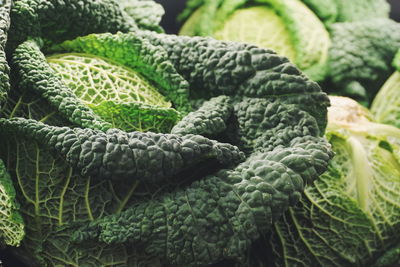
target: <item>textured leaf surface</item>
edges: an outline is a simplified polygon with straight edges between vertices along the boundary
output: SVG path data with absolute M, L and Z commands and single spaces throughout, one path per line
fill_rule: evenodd
M 122 129 L 126 131 L 142 131 L 169 132 L 179 118 L 179 113 L 171 108 L 171 103 L 166 100 L 142 75 L 133 70 L 104 58 L 97 57 L 86 54 L 58 54 L 47 58 L 48 63 L 61 79 L 81 101 L 92 109 L 99 116 L 113 125 L 113 127 Z
M 251 43 L 262 47 L 271 49 L 282 55 L 288 57 L 291 61 L 295 61 L 296 57 L 296 51 L 292 42 L 291 36 L 282 18 L 272 9 L 265 7 L 257 6 L 259 7 L 254 7 L 239 9 L 232 14 L 225 22 L 222 28 L 221 28 L 213 34 L 216 39 Z
M 396 71 L 385 83 L 376 96 L 373 101 L 371 107 L 371 111 L 376 121 L 382 123 L 388 124 L 396 126 L 400 129 L 400 72 Z
M 0 105 L 6 101 L 7 95 L 10 88 L 9 75 L 10 70 L 6 59 L 5 50 L 8 34 L 8 30 L 10 26 L 10 16 L 11 0 L 5 0 L 0 3 Z
M 14 251 L 30 264 L 36 264 L 40 266 L 90 266 L 95 267 L 116 266 L 121 267 L 142 265 L 147 266 L 162 266 L 157 258 L 146 256 L 142 250 L 126 245 L 116 245 L 111 247 L 97 243 L 85 244 L 85 246 L 78 246 L 71 244 L 70 237 L 74 229 L 80 224 L 121 210 L 135 202 L 133 193 L 138 186 L 136 181 L 121 183 L 113 183 L 109 181 L 95 182 L 92 177 L 81 176 L 68 165 L 63 157 L 57 155 L 31 139 L 19 138 L 4 139 L 2 135 L 1 142 L 2 149 L 1 153 L 3 158 L 7 155 L 7 169 L 9 170 L 16 187 L 16 196 L 21 206 L 20 208 L 23 218 L 26 223 L 26 235 L 19 248 Z M 61 116 L 42 98 L 32 92 L 17 92 L 15 90 L 2 113 L 2 117 L 22 116 L 29 118 L 43 121 L 51 125 L 69 125 L 70 123 Z
M 117 129 L 111 129 L 105 132 L 97 130 L 76 128 L 50 126 L 43 123 L 22 118 L 0 119 L 0 131 L 3 135 L 10 134 L 34 140 L 63 157 L 67 163 L 78 171 L 84 176 L 90 176 L 102 179 L 129 180 L 136 179 L 146 182 L 159 182 L 180 172 L 185 169 L 193 168 L 198 164 L 213 159 L 223 164 L 231 165 L 243 161 L 243 155 L 235 146 L 211 140 L 199 135 L 189 135 L 181 136 L 169 134 L 144 133 L 138 132 L 127 133 Z
M 326 107 L 330 105 L 326 94 L 322 92 L 319 86 L 304 75 L 291 63 L 285 58 L 268 49 L 264 49 L 248 44 L 217 41 L 209 38 L 197 37 L 193 38 L 181 36 L 167 35 L 148 32 L 139 33 L 154 45 L 163 47 L 167 52 L 170 60 L 178 72 L 190 83 L 191 95 L 199 95 L 207 99 L 213 96 L 224 95 L 230 95 L 240 97 L 247 97 L 273 99 L 279 99 L 282 103 L 293 104 L 308 113 L 316 119 L 320 132 L 324 131 L 326 124 Z
M 11 12 L 11 19 L 13 22 L 10 29 L 10 36 L 8 46 L 8 52 L 12 53 L 17 46 L 29 38 L 43 38 L 48 43 L 56 43 L 91 33 L 95 33 L 124 31 L 125 32 L 137 29 L 137 26 L 132 18 L 124 12 L 116 1 L 112 0 L 102 0 L 94 1 L 90 0 L 80 1 L 79 4 L 74 0 L 51 0 L 47 1 L 39 0 L 20 0 L 14 2 Z
M 277 265 L 290 266 L 369 266 L 387 249 L 398 242 L 398 231 L 400 215 L 400 206 L 398 194 L 400 187 L 400 149 L 399 145 L 400 135 L 400 130 L 390 126 L 371 122 L 364 116 L 365 111 L 352 101 L 350 108 L 346 103 L 344 109 L 333 104 L 332 115 L 329 119 L 327 135 L 332 145 L 336 155 L 330 163 L 328 171 L 306 189 L 300 205 L 290 209 L 283 219 L 276 224 L 272 239 L 270 243 L 278 261 Z
M 205 36 L 211 36 L 221 40 L 248 42 L 264 48 L 275 50 L 278 54 L 286 56 L 294 62 L 314 80 L 322 80 L 325 75 L 325 71 L 324 67 L 328 56 L 328 48 L 330 44 L 329 34 L 321 22 L 313 13 L 310 9 L 299 0 L 273 0 L 251 1 L 238 0 L 232 1 L 220 1 L 219 5 L 212 1 L 205 1 L 199 9 L 192 15 L 196 18 L 188 18 L 188 25 L 183 26 L 183 34 L 189 34 Z M 214 11 L 210 13 L 209 9 Z
M 232 101 L 230 97 L 224 96 L 220 96 L 218 97 L 212 98 L 208 101 L 205 101 L 200 108 L 195 111 L 190 113 L 185 117 L 172 129 L 172 133 L 185 135 L 186 134 L 198 134 L 208 136 L 216 135 L 226 130 L 227 126 L 227 122 L 233 111 Z
M 119 33 L 114 35 L 110 34 L 92 34 L 84 37 L 80 37 L 74 40 L 68 41 L 52 48 L 53 51 L 69 51 L 90 54 L 111 59 L 140 73 L 155 84 L 158 85 L 158 89 L 168 100 L 172 101 L 178 110 L 189 111 L 190 107 L 188 99 L 189 97 L 189 87 L 188 82 L 181 77 L 169 60 L 165 51 L 159 47 L 152 45 L 148 40 L 141 38 L 139 33 L 131 33 L 127 34 Z
M 158 31 L 162 31 L 162 29 L 159 25 L 163 16 L 165 12 L 161 5 L 151 0 L 119 0 L 118 2 L 127 14 L 133 18 L 136 24 L 141 28 L 145 29 Z
M 50 105 L 60 112 L 66 118 L 74 124 L 90 128 L 106 130 L 112 127 L 111 124 L 103 120 L 98 116 L 88 107 L 80 101 L 76 96 L 63 82 L 55 72 L 48 64 L 44 55 L 41 51 L 38 43 L 32 40 L 25 42 L 18 46 L 13 56 L 13 64 L 15 68 L 15 74 L 19 81 L 18 86 L 25 91 L 32 90 L 43 97 L 48 101 L 47 105 Z
M 211 39 L 182 37 L 143 32 L 136 37 L 144 38 L 153 44 L 164 48 L 177 71 L 190 82 L 192 92 L 204 97 L 225 94 L 233 98 L 234 121 L 229 122 L 226 134 L 230 136 L 232 143 L 237 144 L 247 152 L 247 161 L 233 168 L 215 172 L 189 185 L 170 192 L 155 196 L 152 201 L 139 202 L 119 214 L 105 217 L 85 225 L 72 236 L 76 242 L 92 242 L 96 240 L 110 244 L 130 243 L 144 248 L 148 253 L 160 256 L 173 265 L 195 266 L 214 263 L 224 258 L 240 260 L 253 241 L 270 229 L 270 223 L 278 219 L 284 210 L 298 201 L 303 185 L 313 180 L 326 169 L 328 160 L 331 156 L 329 145 L 320 135 L 325 126 L 325 109 L 328 104 L 326 96 L 317 85 L 309 80 L 285 59 L 271 52 L 251 45 L 220 42 Z M 183 119 L 191 122 L 196 115 L 208 115 L 213 113 L 203 113 L 201 108 Z M 205 105 L 210 103 L 223 104 L 224 97 L 210 99 Z M 129 40 L 134 37 L 130 34 L 120 34 L 118 38 Z M 188 131 L 197 131 L 196 127 L 189 127 Z M 310 105 L 314 105 L 314 111 L 310 110 Z M 318 114 L 316 110 L 323 112 Z
M 140 245 L 145 244 L 145 250 L 155 255 L 160 255 L 167 258 L 168 262 L 173 264 L 195 266 L 207 264 L 223 258 L 233 258 L 240 259 L 253 240 L 259 237 L 259 233 L 268 230 L 271 221 L 275 220 L 282 208 L 297 201 L 299 196 L 298 192 L 303 186 L 301 177 L 286 167 L 284 163 L 274 162 L 272 152 L 248 158 L 247 162 L 230 171 L 223 171 L 213 176 L 206 177 L 199 181 L 194 183 L 189 188 L 168 194 L 156 200 L 138 204 L 120 214 L 98 220 L 75 232 L 75 241 L 81 241 L 87 239 L 95 239 L 110 244 L 129 242 Z
M 19 212 L 19 205 L 16 201 L 16 194 L 13 183 L 10 176 L 7 171 L 3 161 L 0 160 L 0 244 L 11 246 L 19 246 L 21 242 L 25 235 L 25 226 L 21 216 Z
M 336 2 L 338 10 L 338 16 L 337 21 L 341 22 L 352 21 L 360 21 L 369 19 L 380 18 L 388 18 L 389 16 L 390 6 L 388 2 L 384 0 L 355 0 L 351 1 L 343 0 L 332 0 Z
M 17 85 L 0 121 L 2 134 L 14 136 L 13 140 L 4 142 L 2 151 L 9 159 L 7 166 L 18 185 L 19 201 L 23 202 L 24 218 L 29 224 L 20 254 L 32 256 L 42 266 L 66 265 L 79 266 L 157 266 L 161 263 L 184 266 L 212 264 L 226 258 L 240 261 L 255 239 L 270 229 L 273 221 L 277 220 L 287 208 L 298 201 L 305 184 L 314 180 L 325 170 L 332 154 L 329 145 L 322 136 L 326 123 L 326 111 L 329 101 L 318 85 L 310 80 L 285 58 L 253 45 L 217 41 L 212 39 L 180 37 L 146 32 L 90 35 L 52 47 L 53 51 L 70 51 L 106 57 L 147 74 L 146 78 L 161 86 L 161 93 L 177 107 L 186 108 L 189 97 L 205 105 L 217 100 L 222 112 L 216 116 L 201 109 L 196 113 L 212 120 L 225 121 L 220 137 L 246 150 L 246 162 L 237 165 L 243 155 L 234 145 L 224 144 L 193 134 L 179 135 L 149 133 L 127 133 L 121 130 L 75 128 L 79 123 L 70 120 L 57 105 L 46 105 L 47 86 L 58 83 L 46 67 L 43 77 L 28 74 L 30 53 L 22 53 L 26 68 L 17 69 L 24 79 Z M 118 180 L 118 178 L 162 177 L 165 171 L 171 179 L 161 183 L 136 185 L 131 179 Z M 194 160 L 195 168 L 188 162 L 181 163 L 180 158 Z M 40 50 L 37 45 L 32 51 L 40 58 Z M 30 84 L 43 87 L 33 90 L 27 90 Z M 18 179 L 20 174 L 33 178 L 25 180 Z M 56 98 L 57 86 L 51 87 Z M 51 78 L 53 82 L 49 84 L 45 77 Z M 221 163 L 228 168 L 221 170 Z M 71 237 L 80 242 L 72 243 Z M 194 126 L 188 132 L 198 130 Z
M 345 96 L 350 96 L 364 102 L 367 105 L 371 102 L 378 90 L 393 72 L 391 63 L 400 45 L 400 24 L 388 19 L 376 19 L 357 22 L 337 23 L 332 26 L 332 45 L 329 52 L 329 75 L 334 84 L 335 92 Z

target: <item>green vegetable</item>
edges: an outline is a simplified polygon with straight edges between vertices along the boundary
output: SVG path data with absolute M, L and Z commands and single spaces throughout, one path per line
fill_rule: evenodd
M 23 255 L 43 266 L 67 265 L 78 266 L 125 266 L 173 264 L 190 265 L 215 263 L 225 258 L 242 259 L 251 245 L 262 233 L 266 233 L 286 209 L 298 201 L 305 184 L 310 183 L 326 170 L 331 154 L 330 147 L 322 136 L 326 123 L 326 108 L 329 104 L 326 94 L 288 61 L 270 51 L 250 45 L 229 43 L 203 38 L 191 38 L 137 31 L 125 34 L 92 34 L 51 47 L 51 52 L 85 53 L 84 60 L 93 67 L 93 59 L 102 60 L 99 65 L 113 73 L 120 71 L 121 64 L 140 73 L 152 88 L 158 89 L 172 105 L 188 109 L 189 99 L 203 102 L 203 106 L 189 114 L 174 128 L 175 135 L 133 132 L 91 126 L 98 121 L 104 123 L 82 100 L 62 80 L 59 75 L 69 77 L 71 72 L 56 66 L 60 71 L 57 75 L 50 67 L 35 41 L 27 41 L 20 45 L 14 53 L 14 65 L 20 79 L 3 112 L 0 122 L 0 141 L 7 135 L 16 137 L 2 144 L 2 158 L 7 159 L 7 167 L 17 188 L 17 195 L 26 224 L 26 237 L 17 253 Z M 52 91 L 70 95 L 71 111 L 77 112 L 76 119 L 52 98 Z M 192 134 L 213 136 L 233 145 L 225 144 Z M 246 152 L 243 164 L 243 154 L 234 145 Z M 52 59 L 63 56 L 48 56 L 51 65 Z M 99 82 L 100 93 L 106 87 Z M 206 125 L 197 125 L 201 117 Z M 113 97 L 117 104 L 126 102 Z M 87 126 L 79 120 L 84 115 Z
M 0 245 L 19 246 L 25 235 L 24 224 L 21 216 L 19 212 L 19 206 L 16 202 L 16 193 L 13 186 L 11 178 L 7 171 L 3 161 L 0 160 Z
M 311 181 L 325 170 L 327 161 L 331 156 L 324 140 L 318 137 L 325 124 L 303 110 L 310 109 L 310 113 L 321 116 L 309 105 L 324 105 L 325 95 L 317 92 L 317 88 L 285 60 L 267 51 L 249 45 L 226 43 L 205 39 L 170 36 L 151 33 L 141 33 L 142 37 L 147 38 L 154 44 L 159 45 L 165 48 L 177 70 L 187 79 L 193 87 L 203 89 L 202 94 L 209 95 L 218 94 L 219 91 L 235 96 L 232 100 L 235 121 L 228 126 L 231 140 L 245 150 L 249 155 L 246 162 L 231 170 L 223 170 L 213 175 L 209 175 L 185 188 L 162 194 L 150 201 L 140 202 L 120 213 L 98 219 L 75 232 L 74 241 L 80 242 L 97 240 L 109 244 L 132 243 L 136 246 L 143 247 L 147 253 L 157 255 L 171 264 L 184 265 L 201 265 L 213 263 L 224 258 L 241 259 L 253 240 L 268 230 L 271 222 L 276 220 L 287 206 L 296 202 L 303 184 Z M 216 120 L 226 121 L 229 116 L 229 105 L 223 104 L 228 100 L 226 96 L 209 100 L 198 110 L 184 118 L 181 122 L 187 125 L 195 125 L 199 117 L 206 117 L 206 122 L 214 120 L 213 111 L 205 112 L 205 107 L 213 103 L 215 107 L 220 106 L 222 112 Z M 226 61 L 211 68 L 200 62 L 220 63 L 215 61 L 218 57 L 214 50 L 227 57 Z M 264 78 L 275 77 L 287 82 L 287 87 L 275 80 L 264 87 Z M 188 127 L 185 133 L 205 131 L 196 127 Z M 208 132 L 212 135 L 217 134 L 226 127 Z M 277 70 L 284 71 L 287 75 L 279 74 Z M 201 65 L 205 69 L 196 69 Z M 297 92 L 304 92 L 300 96 Z
M 76 96 L 63 82 L 51 68 L 46 61 L 45 57 L 41 51 L 38 43 L 32 40 L 22 43 L 15 51 L 13 57 L 13 63 L 18 81 L 18 87 L 25 91 L 31 90 L 47 99 L 49 104 L 64 114 L 72 123 L 91 128 L 105 130 L 111 128 L 111 124 L 96 116 L 92 110 L 79 100 Z
M 261 47 L 273 49 L 280 54 L 286 56 L 290 59 L 301 69 L 314 80 L 321 80 L 325 77 L 324 66 L 327 60 L 327 53 L 330 42 L 329 35 L 324 26 L 311 10 L 299 0 L 274 0 L 252 1 L 235 1 L 227 0 L 225 1 L 203 1 L 202 5 L 196 12 L 182 27 L 180 34 L 185 35 L 190 35 L 211 36 L 217 39 L 252 43 Z
M 171 108 L 171 103 L 166 100 L 141 74 L 105 58 L 96 57 L 88 54 L 70 54 L 60 54 L 47 57 L 47 61 L 52 69 L 60 76 L 62 81 L 67 85 L 80 100 L 102 118 L 107 121 L 113 124 L 114 127 L 130 131 L 135 130 L 140 131 L 169 132 L 172 127 L 179 118 L 179 114 L 175 109 Z
M 16 200 L 16 194 L 10 177 L 2 160 L 0 160 L 0 246 L 19 246 L 21 241 L 24 237 L 25 233 L 23 220 L 18 210 L 19 206 Z M 10 84 L 9 77 L 10 69 L 7 62 L 5 50 L 10 24 L 10 11 L 12 3 L 8 0 L 0 2 L 0 105 L 2 106 L 7 99 L 7 95 L 10 90 Z
M 169 60 L 169 55 L 160 47 L 153 45 L 145 38 L 141 37 L 139 31 L 125 35 L 121 33 L 116 34 L 90 35 L 83 37 L 79 37 L 74 40 L 70 40 L 51 48 L 51 52 L 63 52 L 65 51 L 83 53 L 89 54 L 110 59 L 140 73 L 154 84 L 161 93 L 166 96 L 167 100 L 172 101 L 178 110 L 185 112 L 191 109 L 189 102 L 189 84 L 177 71 L 173 65 Z
M 396 126 L 400 129 L 400 95 L 399 91 L 400 85 L 400 52 L 398 52 L 393 63 L 396 69 L 396 71 L 392 74 L 379 91 L 372 103 L 371 107 L 371 111 L 375 118 L 378 122 L 392 125 Z
M 266 153 L 255 154 L 234 169 L 221 171 L 215 175 L 208 176 L 194 183 L 188 188 L 167 194 L 154 200 L 139 203 L 119 214 L 109 216 L 93 222 L 75 232 L 73 237 L 74 241 L 93 239 L 109 244 L 132 243 L 139 246 L 144 246 L 144 251 L 164 258 L 170 263 L 174 265 L 196 266 L 213 263 L 224 258 L 233 258 L 239 261 L 250 246 L 251 242 L 270 229 L 271 223 L 281 216 L 281 212 L 298 201 L 303 187 L 302 177 L 296 172 L 300 166 L 289 162 L 296 159 L 304 164 L 309 157 L 308 153 L 317 148 L 313 152 L 320 156 L 319 160 L 324 163 L 329 157 L 326 151 L 321 151 L 317 139 L 297 138 L 290 143 L 287 148 L 276 149 Z M 315 168 L 310 166 L 305 172 L 316 172 Z
M 187 9 L 181 14 L 181 19 L 187 19 L 180 32 L 184 35 L 190 35 L 211 36 L 218 39 L 253 43 L 261 47 L 273 49 L 278 53 L 287 57 L 293 62 L 312 79 L 322 84 L 325 91 L 332 94 L 353 97 L 366 106 L 369 106 L 378 90 L 393 71 L 390 63 L 399 46 L 400 26 L 388 18 L 389 6 L 385 0 L 357 0 L 353 1 L 333 0 L 259 0 L 255 1 L 237 0 L 193 0 L 188 2 Z
M 0 125 L 4 134 L 15 135 L 32 139 L 65 159 L 66 162 L 83 176 L 113 179 L 133 179 L 154 181 L 177 174 L 184 169 L 194 168 L 197 163 L 214 158 L 224 164 L 232 164 L 240 162 L 243 156 L 237 148 L 227 144 L 223 144 L 213 141 L 201 136 L 189 135 L 182 136 L 161 134 L 134 132 L 130 134 L 116 129 L 112 129 L 104 133 L 96 130 L 62 127 L 54 127 L 32 120 L 21 119 L 7 120 L 0 119 Z
M 332 45 L 330 49 L 329 66 L 329 76 L 334 85 L 335 93 L 342 95 L 351 96 L 361 101 L 366 105 L 371 102 L 382 84 L 383 84 L 393 71 L 391 63 L 400 45 L 400 24 L 388 19 L 377 19 L 360 22 L 344 23 L 333 24 L 332 28 Z
M 191 266 L 212 264 L 225 259 L 241 260 L 256 239 L 268 232 L 287 208 L 297 203 L 304 188 L 326 170 L 332 154 L 330 146 L 323 137 L 329 100 L 316 83 L 311 81 L 286 59 L 270 51 L 246 44 L 223 42 L 205 38 L 180 37 L 139 30 L 140 27 L 157 30 L 158 13 L 146 16 L 159 6 L 145 1 L 118 4 L 110 0 L 94 1 L 49 1 L 17 0 L 11 10 L 13 39 L 8 40 L 7 50 L 12 66 L 12 89 L 5 106 L 0 112 L 0 156 L 5 162 L 16 190 L 16 196 L 24 222 L 25 238 L 13 252 L 33 266 L 155 266 L 176 265 Z M 201 107 L 193 110 L 191 103 Z M 108 32 L 101 34 L 85 34 L 94 32 Z
M 33 90 L 48 100 L 50 104 L 58 110 L 73 123 L 86 127 L 105 130 L 115 126 L 128 131 L 137 130 L 163 132 L 169 132 L 172 127 L 181 116 L 164 98 L 157 90 L 166 94 L 174 103 L 177 108 L 184 111 L 189 108 L 188 95 L 188 84 L 176 71 L 167 58 L 166 52 L 153 46 L 141 38 L 131 38 L 135 45 L 128 43 L 124 46 L 117 43 L 122 41 L 118 36 L 104 35 L 98 39 L 94 36 L 90 36 L 65 43 L 62 47 L 63 51 L 69 46 L 71 51 L 90 53 L 71 62 L 53 60 L 66 55 L 54 55 L 46 59 L 37 42 L 33 41 L 28 41 L 22 44 L 15 50 L 13 62 L 20 81 L 19 86 L 25 90 Z M 106 41 L 105 47 L 109 47 L 107 54 L 111 61 L 106 58 L 102 58 L 103 54 L 94 49 Z M 140 74 L 141 72 L 154 82 L 150 82 Z M 124 74 L 116 80 L 115 75 L 122 75 L 117 72 Z M 84 63 L 76 64 L 76 60 L 79 60 Z M 82 72 L 82 77 L 76 74 Z M 154 85 L 158 85 L 156 90 Z M 114 42 L 113 46 L 109 45 Z
M 326 107 L 329 106 L 329 101 L 325 93 L 321 92 L 320 87 L 316 83 L 311 81 L 286 59 L 269 50 L 262 49 L 253 45 L 238 43 L 222 42 L 207 38 L 178 37 L 173 35 L 160 35 L 150 32 L 141 32 L 140 35 L 148 40 L 154 45 L 164 48 L 170 60 L 177 70 L 190 84 L 192 98 L 199 97 L 208 99 L 214 96 L 223 95 L 239 96 L 255 98 L 269 98 L 274 99 L 279 98 L 284 104 L 294 104 L 312 115 L 316 120 L 321 136 L 326 126 Z
M 11 10 L 11 19 L 12 23 L 9 34 L 9 41 L 6 45 L 10 54 L 20 44 L 30 38 L 42 37 L 46 43 L 55 43 L 96 32 L 100 33 L 105 32 L 130 31 L 138 28 L 133 18 L 123 11 L 117 2 L 113 0 L 102 0 L 92 1 L 86 0 L 78 2 L 75 0 L 51 0 L 47 1 L 37 0 L 20 0 L 14 1 Z
M 185 117 L 176 125 L 174 127 L 171 132 L 177 134 L 185 135 L 186 134 L 198 134 L 206 136 L 211 136 L 216 135 L 226 130 L 227 126 L 227 122 L 229 118 L 233 111 L 233 106 L 229 97 L 223 95 L 218 97 L 212 98 L 208 101 L 204 102 L 202 106 L 195 111 L 190 113 Z
M 371 19 L 380 18 L 388 18 L 389 16 L 390 6 L 386 0 L 355 0 L 351 1 L 343 0 L 301 0 L 310 7 L 321 20 L 328 26 L 335 22 L 347 22 L 367 20 Z
M 328 127 L 326 135 L 330 142 L 336 155 L 329 164 L 328 171 L 306 189 L 299 205 L 289 209 L 285 216 L 275 225 L 269 242 L 276 266 L 370 266 L 387 250 L 398 243 L 398 234 L 400 211 L 399 206 L 400 178 L 400 130 L 392 126 L 376 123 L 370 120 L 371 115 L 353 100 L 342 98 L 331 98 L 332 106 L 329 111 Z
M 25 90 L 34 90 L 48 100 L 50 104 L 62 113 L 73 123 L 86 127 L 105 130 L 115 126 L 128 131 L 137 130 L 146 131 L 169 132 L 172 127 L 181 116 L 156 90 L 174 90 L 174 96 L 168 95 L 180 111 L 189 109 L 187 84 L 167 61 L 165 52 L 150 45 L 139 39 L 135 41 L 136 57 L 126 57 L 122 47 L 109 48 L 108 53 L 100 59 L 91 55 L 86 55 L 94 60 L 83 59 L 85 64 L 66 67 L 64 62 L 63 67 L 56 68 L 57 64 L 49 65 L 45 58 L 44 52 L 48 55 L 48 45 L 61 40 L 94 31 L 126 31 L 137 28 L 134 20 L 135 16 L 129 17 L 115 1 L 107 0 L 94 3 L 90 2 L 81 5 L 75 5 L 73 1 L 58 3 L 56 1 L 29 5 L 29 0 L 22 0 L 15 4 L 10 15 L 19 23 L 14 23 L 10 30 L 14 38 L 8 42 L 9 49 L 26 39 L 36 37 L 35 40 L 29 40 L 20 45 L 13 55 L 13 64 L 16 70 L 17 85 Z M 120 83 L 127 78 L 117 79 L 105 70 L 115 70 L 117 63 L 120 58 L 129 60 L 129 62 L 119 62 L 128 66 L 124 73 L 134 77 L 124 83 Z M 102 86 L 110 87 L 108 95 L 101 100 L 95 98 L 89 99 L 89 95 L 104 95 L 104 89 L 101 94 L 99 90 L 100 85 L 97 81 L 93 81 L 99 74 L 112 80 Z M 126 3 L 125 7 L 134 13 L 152 6 L 156 8 L 155 4 L 146 4 L 133 7 Z M 74 16 L 85 16 L 85 28 L 75 24 L 68 26 Z M 57 14 L 58 22 L 55 18 L 48 22 L 51 12 L 67 15 L 72 12 L 67 22 L 62 23 L 65 18 Z M 130 88 L 137 90 L 138 86 L 144 90 L 125 100 L 126 92 Z M 88 93 L 82 98 L 79 89 L 82 79 L 92 86 L 83 89 Z M 77 69 L 89 77 L 76 80 L 76 73 Z M 64 33 L 68 28 L 68 34 L 47 36 L 54 32 Z M 104 70 L 99 72 L 99 61 L 103 62 L 100 67 Z M 32 29 L 23 26 L 28 22 Z M 18 25 L 23 20 L 24 16 L 25 24 Z M 61 55 L 52 55 L 53 59 Z M 109 25 L 105 25 L 104 21 L 108 21 Z M 140 73 L 148 77 L 143 78 Z M 144 95 L 151 91 L 150 95 Z
M 7 40 L 7 34 L 10 24 L 10 16 L 11 0 L 6 0 L 1 2 L 0 9 L 0 104 L 4 103 L 7 97 L 7 93 L 10 87 L 9 76 L 9 68 L 8 64 L 6 60 L 6 56 L 4 51 Z
M 145 0 L 119 0 L 118 2 L 119 4 L 127 14 L 133 18 L 135 22 L 140 28 L 144 29 L 153 30 L 159 32 L 163 32 L 163 29 L 159 25 L 164 14 L 165 13 L 163 7 L 159 4 L 153 1 Z

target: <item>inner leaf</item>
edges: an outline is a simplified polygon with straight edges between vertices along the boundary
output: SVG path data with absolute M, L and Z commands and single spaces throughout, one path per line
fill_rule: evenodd
M 178 112 L 171 107 L 171 103 L 162 95 L 157 90 L 150 82 L 139 73 L 120 64 L 105 58 L 82 53 L 68 53 L 54 55 L 47 57 L 47 62 L 63 81 L 74 93 L 80 101 L 87 105 L 97 114 L 105 120 L 113 124 L 113 126 L 128 131 L 136 130 L 141 131 L 169 132 L 180 116 Z
M 292 43 L 292 40 L 289 31 L 288 31 L 282 18 L 272 9 L 261 6 L 256 6 L 254 7 L 239 9 L 230 16 L 226 21 L 223 27 L 214 33 L 214 38 L 221 40 L 227 40 L 252 43 L 261 47 L 270 48 L 287 57 L 294 62 L 296 58 L 296 51 Z

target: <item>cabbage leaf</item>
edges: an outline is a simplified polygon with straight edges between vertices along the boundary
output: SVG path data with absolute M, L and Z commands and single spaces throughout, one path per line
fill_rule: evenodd
M 329 110 L 328 126 L 326 135 L 330 142 L 336 155 L 330 163 L 328 171 L 324 174 L 310 186 L 306 188 L 300 204 L 290 209 L 276 225 L 269 242 L 278 266 L 370 266 L 387 250 L 399 241 L 398 230 L 400 226 L 400 130 L 395 127 L 371 121 L 371 115 L 354 101 L 347 98 L 331 98 L 332 106 Z

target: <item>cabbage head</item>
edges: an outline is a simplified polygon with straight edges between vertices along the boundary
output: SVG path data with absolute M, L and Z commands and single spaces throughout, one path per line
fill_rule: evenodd
M 300 204 L 290 209 L 285 215 L 274 227 L 269 241 L 271 252 L 275 266 L 371 266 L 377 261 L 382 263 L 381 255 L 399 242 L 400 212 L 400 130 L 395 127 L 373 122 L 368 111 L 351 99 L 334 96 L 331 100 L 332 106 L 329 111 L 329 118 L 326 136 L 329 140 L 336 155 L 330 163 L 328 170 L 322 176 L 306 189 Z M 390 266 L 381 263 L 379 266 Z
M 377 121 L 383 123 L 393 125 L 400 128 L 400 50 L 396 56 L 394 60 L 393 64 L 396 70 L 389 78 L 382 87 L 374 99 L 372 103 L 371 110 Z
M 187 20 L 181 29 L 180 34 L 192 36 L 194 35 L 207 36 L 211 36 L 217 39 L 251 43 L 260 47 L 272 49 L 279 54 L 287 57 L 309 76 L 313 80 L 321 80 L 325 74 L 325 64 L 327 60 L 330 41 L 329 34 L 321 20 L 300 0 L 275 0 L 253 1 L 236 1 L 227 0 L 223 1 L 205 1 Z M 188 13 L 191 6 L 189 2 L 187 11 Z

